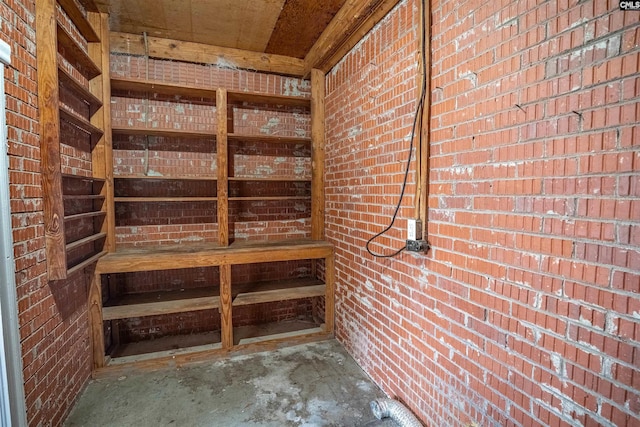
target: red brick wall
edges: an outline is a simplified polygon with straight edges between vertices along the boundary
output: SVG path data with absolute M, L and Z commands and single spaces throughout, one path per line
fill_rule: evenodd
M 374 259 L 363 249 L 367 238 L 387 225 L 397 199 L 415 99 L 417 0 L 405 0 L 327 75 L 327 238 L 337 246 L 337 336 L 372 377 L 390 394 L 406 402 L 428 425 L 530 426 L 535 425 L 634 425 L 640 423 L 640 133 L 639 20 L 637 12 L 620 12 L 616 1 L 433 1 L 431 160 L 428 233 L 432 249 L 426 256 L 404 253 L 395 259 Z M 413 213 L 410 187 L 397 224 L 384 245 L 401 246 L 406 220 Z
M 86 277 L 80 272 L 65 281 L 47 282 L 44 237 L 38 118 L 37 77 L 35 51 L 35 2 L 27 0 L 9 0 L 0 3 L 0 38 L 8 43 L 12 50 L 12 65 L 6 69 L 5 80 L 7 99 L 8 148 L 10 159 L 10 189 L 19 319 L 28 421 L 30 425 L 60 425 L 90 375 L 89 348 L 86 307 Z M 87 169 L 87 161 L 71 146 L 64 146 L 63 167 Z

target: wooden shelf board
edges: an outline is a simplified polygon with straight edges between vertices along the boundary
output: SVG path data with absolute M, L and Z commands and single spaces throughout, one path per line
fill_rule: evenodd
M 136 363 L 153 363 L 157 360 L 163 358 L 173 358 L 180 355 L 184 356 L 191 353 L 217 351 L 221 350 L 220 337 L 219 332 L 202 333 L 186 335 L 174 335 L 162 337 L 151 340 L 121 344 L 110 352 L 112 356 L 109 362 L 109 367 L 116 367 Z
M 61 105 L 60 108 L 60 119 L 66 121 L 89 135 L 90 135 L 92 148 L 103 135 L 103 131 L 92 124 L 87 120 L 69 111 Z
M 106 216 L 106 212 L 102 211 L 96 211 L 92 212 L 88 212 L 77 214 L 72 215 L 68 215 L 64 217 L 64 221 L 67 222 L 85 219 L 93 218 L 102 217 Z
M 170 129 L 148 128 L 124 127 L 116 126 L 112 128 L 112 135 L 129 135 L 146 136 L 186 138 L 203 138 L 215 140 L 216 136 L 215 132 L 195 131 Z
M 122 249 L 111 253 L 101 259 L 97 267 L 97 272 L 102 274 L 124 272 L 148 271 L 170 269 L 204 267 L 228 264 L 240 264 L 325 258 L 333 255 L 333 245 L 325 241 L 306 239 L 302 240 L 291 240 L 252 242 L 235 242 L 226 248 L 213 243 L 199 243 L 175 245 L 164 245 Z
M 217 201 L 217 197 L 114 197 L 114 202 L 125 203 L 138 203 L 161 202 L 198 202 L 213 201 Z
M 67 58 L 74 66 L 78 66 L 82 69 L 80 70 L 89 80 L 101 74 L 101 70 L 91 58 L 88 54 L 73 38 L 67 31 L 67 30 L 58 23 L 57 28 L 57 42 L 61 45 L 71 58 Z
M 73 242 L 66 244 L 66 250 L 69 251 L 77 248 L 88 243 L 94 242 L 104 238 L 106 237 L 106 233 L 102 232 L 103 233 L 97 233 L 89 236 L 82 239 L 77 240 Z
M 65 173 L 61 174 L 61 175 L 63 179 L 69 179 L 81 181 L 86 181 L 90 182 L 103 183 L 107 181 L 103 178 L 100 178 L 85 176 L 69 174 L 63 174 Z
M 230 142 L 253 142 L 276 143 L 287 143 L 310 144 L 311 142 L 311 138 L 305 137 L 292 137 L 269 135 L 244 135 L 231 133 L 227 135 Z
M 228 181 L 252 182 L 311 182 L 311 178 L 286 177 L 228 177 Z
M 325 284 L 318 279 L 306 278 L 281 281 L 273 281 L 232 287 L 232 294 L 235 294 L 234 289 L 242 289 L 233 299 L 232 306 L 241 306 L 261 303 L 281 301 L 314 297 L 325 296 L 326 288 Z
M 130 79 L 118 77 L 111 77 L 111 89 L 114 90 L 149 93 L 154 93 L 164 95 L 197 98 L 201 98 L 210 99 L 215 105 L 216 95 L 216 90 L 203 88 L 190 85 L 183 85 L 150 80 Z
M 67 271 L 67 275 L 69 276 L 80 270 L 81 270 L 97 262 L 101 257 L 105 256 L 108 252 L 106 251 L 102 251 L 97 253 L 89 258 L 75 265 L 70 267 Z
M 237 345 L 246 345 L 272 341 L 281 340 L 310 335 L 323 333 L 324 329 L 322 325 L 318 325 L 310 322 L 290 321 L 280 322 L 261 325 L 234 328 L 234 335 Z
M 237 104 L 245 102 L 255 104 L 266 104 L 279 106 L 280 105 L 285 106 L 310 108 L 311 101 L 310 98 L 304 98 L 281 95 L 273 95 L 260 93 L 250 92 L 228 91 L 228 102 L 232 104 Z
M 102 195 L 63 195 L 63 200 L 98 200 L 103 199 L 106 197 Z
M 244 197 L 229 197 L 228 200 L 231 201 L 273 201 L 296 200 L 310 200 L 312 196 L 248 196 Z
M 100 38 L 82 12 L 78 7 L 74 0 L 58 0 L 58 2 L 67 15 L 74 24 L 82 36 L 89 42 L 100 42 Z
M 68 73 L 64 67 L 58 67 L 58 75 L 61 85 L 74 94 L 76 97 L 81 99 L 89 105 L 90 115 L 92 115 L 103 105 L 102 101 L 81 84 L 73 77 Z
M 198 176 L 176 175 L 149 176 L 141 175 L 114 175 L 114 179 L 131 180 L 162 180 L 185 181 L 217 181 L 217 176 Z
M 157 292 L 142 294 L 130 295 L 126 295 L 109 302 L 109 306 L 103 307 L 103 320 L 110 320 L 168 314 L 211 309 L 215 309 L 219 307 L 219 295 L 215 292 L 213 287 L 207 288 L 168 292 Z

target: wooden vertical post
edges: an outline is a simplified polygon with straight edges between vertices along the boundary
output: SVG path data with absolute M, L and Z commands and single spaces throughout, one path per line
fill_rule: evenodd
M 334 332 L 335 302 L 334 303 L 335 283 L 335 260 L 333 252 L 325 258 L 325 331 L 332 333 Z
M 43 202 L 47 268 L 49 280 L 65 279 L 67 275 L 67 264 L 64 231 L 64 208 L 62 194 L 62 182 L 60 158 L 59 86 L 57 66 L 57 41 L 56 0 L 36 0 L 36 46 L 38 78 L 39 117 L 41 144 L 41 164 L 43 183 Z
M 418 86 L 422 91 L 422 79 L 425 78 L 424 94 L 420 93 L 424 97 L 422 114 L 419 121 L 418 127 L 415 131 L 420 134 L 420 142 L 417 146 L 416 153 L 416 183 L 415 206 L 415 217 L 421 220 L 423 224 L 423 235 L 418 237 L 427 240 L 428 234 L 428 201 L 430 141 L 430 129 L 431 79 L 431 52 L 430 48 L 431 26 L 431 15 L 430 2 L 425 2 L 425 9 L 420 12 L 424 15 L 424 26 L 421 25 L 421 31 L 424 36 L 424 44 L 420 42 L 420 48 L 423 54 L 420 58 L 421 70 L 420 68 Z M 427 73 L 423 72 L 422 61 L 424 60 L 426 64 L 424 68 Z
M 314 240 L 322 240 L 324 237 L 325 201 L 324 178 L 325 144 L 324 145 L 325 129 L 324 117 L 325 113 L 325 76 L 323 72 L 314 68 L 311 72 L 311 129 L 312 153 L 311 226 L 311 238 Z
M 223 88 L 217 90 L 216 102 L 217 122 L 217 139 L 216 143 L 217 151 L 217 202 L 218 224 L 218 241 L 221 246 L 229 246 L 228 200 L 228 152 L 227 129 L 227 90 Z
M 88 305 L 90 330 L 91 348 L 93 363 L 93 368 L 96 369 L 103 367 L 105 363 L 104 332 L 103 327 L 102 302 L 102 293 L 101 276 L 99 273 L 95 273 L 89 287 L 88 300 Z
M 106 232 L 105 250 L 111 252 L 115 251 L 115 216 L 113 186 L 113 160 L 111 126 L 111 117 L 110 100 L 111 94 L 110 77 L 110 53 L 109 46 L 110 42 L 108 18 L 106 14 L 88 12 L 88 19 L 99 36 L 101 41 L 97 43 L 89 43 L 89 55 L 101 69 L 101 74 L 90 81 L 90 90 L 97 97 L 103 101 L 103 106 L 91 117 L 91 123 L 105 132 L 92 151 L 92 168 L 94 177 L 106 179 L 101 193 L 105 198 L 102 210 L 106 212 L 106 218 L 102 223 L 101 232 Z
M 233 345 L 232 305 L 231 282 L 231 265 L 227 264 L 224 264 L 219 266 L 220 274 L 220 291 L 221 325 L 221 341 L 223 349 L 230 349 Z

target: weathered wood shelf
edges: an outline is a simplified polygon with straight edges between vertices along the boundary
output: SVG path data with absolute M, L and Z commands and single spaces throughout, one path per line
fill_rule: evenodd
M 202 138 L 215 140 L 216 136 L 215 132 L 197 131 L 183 130 L 171 129 L 149 128 L 123 127 L 121 126 L 112 126 L 112 135 L 149 136 L 183 138 Z
M 123 249 L 109 254 L 101 259 L 96 267 L 99 274 L 160 270 L 180 268 L 190 268 L 226 265 L 325 258 L 333 256 L 333 245 L 324 241 L 302 240 L 284 240 L 264 242 L 234 242 L 226 248 L 212 243 L 173 245 Z M 175 259 L 181 260 L 178 264 Z
M 218 199 L 215 197 L 191 197 L 185 196 L 183 197 L 114 197 L 114 201 L 118 203 L 138 203 L 161 202 L 196 202 L 215 201 Z
M 104 178 L 100 178 L 87 176 L 61 173 L 61 177 L 64 179 L 69 179 L 81 181 L 86 181 L 90 182 L 103 183 L 106 181 Z
M 64 221 L 67 222 L 76 221 L 84 219 L 94 218 L 98 218 L 106 216 L 106 212 L 104 211 L 94 211 L 90 212 L 86 212 L 72 215 L 68 215 L 64 217 Z
M 293 107 L 299 107 L 309 109 L 312 101 L 308 98 L 305 98 L 292 96 L 268 94 L 251 92 L 229 91 L 228 94 L 228 102 L 231 104 L 239 104 L 243 103 L 256 104 L 262 104 L 282 106 Z
M 111 320 L 158 315 L 210 309 L 214 309 L 219 307 L 219 294 L 214 287 L 209 287 L 179 291 L 174 291 L 152 292 L 141 294 L 124 295 L 118 298 L 108 301 L 107 305 L 103 308 L 103 320 Z
M 90 136 L 91 146 L 94 147 L 102 136 L 103 135 L 103 131 L 90 123 L 89 121 L 70 112 L 64 107 L 60 105 L 60 119 L 65 121 L 71 124 L 82 131 L 86 133 Z
M 252 182 L 311 182 L 311 178 L 287 177 L 229 177 L 228 179 L 229 181 Z
M 97 253 L 77 264 L 67 268 L 67 275 L 71 275 L 78 271 L 82 270 L 87 267 L 95 263 L 103 256 L 107 254 L 107 251 L 101 251 Z
M 312 196 L 243 196 L 239 197 L 229 197 L 228 200 L 231 201 L 273 201 L 296 200 L 310 200 Z
M 325 296 L 326 290 L 325 284 L 320 279 L 306 278 L 294 279 L 247 284 L 232 287 L 232 293 L 235 294 L 234 290 L 239 291 L 233 299 L 232 306 L 239 306 L 270 302 Z
M 298 144 L 311 144 L 311 138 L 305 137 L 292 137 L 269 135 L 246 135 L 234 133 L 228 133 L 228 141 L 231 142 L 256 143 L 265 143 Z
M 57 0 L 60 5 L 70 19 L 74 24 L 82 36 L 89 42 L 100 42 L 100 38 L 95 31 L 85 16 L 76 4 L 74 0 Z
M 217 177 L 213 176 L 209 176 L 201 175 L 203 176 L 183 175 L 163 175 L 159 176 L 153 175 L 114 175 L 114 179 L 131 180 L 157 180 L 161 181 L 165 180 L 170 181 L 216 181 Z
M 75 241 L 70 243 L 66 244 L 66 251 L 70 251 L 77 248 L 89 243 L 97 241 L 106 237 L 106 233 L 102 232 L 103 233 L 97 233 Z
M 149 80 L 131 79 L 116 77 L 111 77 L 111 87 L 112 91 L 120 91 L 135 92 L 150 93 L 162 95 L 191 98 L 203 98 L 215 103 L 217 93 L 216 89 L 205 88 L 189 85 L 175 84 Z
M 65 53 L 65 58 L 89 79 L 96 77 L 101 74 L 101 69 L 91 58 L 88 54 L 75 40 L 59 22 L 57 25 L 57 37 L 58 43 L 63 49 Z
M 93 194 L 82 194 L 78 195 L 66 194 L 62 196 L 63 200 L 67 201 L 68 200 L 96 200 L 105 199 L 105 196 L 101 195 Z
M 61 86 L 69 90 L 75 97 L 84 101 L 89 107 L 89 114 L 93 115 L 103 104 L 100 99 L 90 92 L 90 90 L 77 81 L 75 78 L 70 75 L 64 67 L 58 67 L 58 75 Z

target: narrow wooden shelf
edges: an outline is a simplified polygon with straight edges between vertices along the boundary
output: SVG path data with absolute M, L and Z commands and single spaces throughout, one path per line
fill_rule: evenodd
M 91 58 L 88 54 L 73 38 L 67 31 L 67 30 L 58 23 L 57 28 L 57 40 L 60 46 L 62 46 L 65 52 L 69 56 L 65 58 L 71 62 L 72 62 L 72 65 L 79 67 L 81 72 L 89 79 L 91 79 L 101 74 L 101 70 Z
M 100 178 L 84 176 L 79 175 L 67 174 L 63 174 L 65 173 L 61 174 L 61 175 L 63 179 L 69 179 L 81 181 L 86 181 L 90 182 L 103 183 L 107 181 L 103 178 Z
M 194 98 L 203 98 L 211 100 L 215 104 L 217 89 L 210 89 L 189 85 L 185 85 L 156 81 L 113 77 L 111 80 L 111 91 L 149 92 L 164 95 Z
M 131 180 L 156 180 L 161 181 L 165 180 L 172 181 L 217 181 L 217 176 L 202 176 L 180 175 L 153 176 L 139 175 L 114 175 L 114 179 Z
M 78 271 L 83 269 L 95 263 L 102 257 L 108 253 L 107 251 L 102 251 L 95 254 L 89 258 L 75 265 L 68 268 L 67 271 L 67 275 L 71 275 Z
M 103 320 L 111 320 L 176 313 L 219 308 L 219 295 L 213 287 L 205 288 L 178 291 L 151 292 L 143 294 L 125 295 L 116 299 L 110 300 L 103 309 Z
M 124 203 L 124 202 L 128 203 L 155 202 L 195 202 L 216 201 L 218 197 L 114 197 L 114 202 Z
M 229 181 L 250 182 L 311 182 L 311 178 L 286 177 L 229 177 L 228 179 Z
M 310 200 L 311 196 L 244 196 L 240 197 L 229 197 L 228 200 L 231 201 L 273 201 L 296 200 Z
M 230 142 L 250 142 L 273 143 L 278 143 L 311 144 L 311 138 L 305 137 L 292 137 L 269 135 L 245 135 L 239 134 L 231 133 L 227 135 Z
M 104 238 L 106 237 L 106 233 L 102 232 L 104 233 L 99 233 L 91 235 L 82 239 L 66 244 L 66 250 L 69 251 L 77 248 L 88 243 L 94 242 Z
M 60 118 L 76 127 L 82 131 L 90 135 L 91 141 L 91 147 L 95 146 L 104 133 L 103 131 L 92 124 L 89 121 L 70 112 L 64 107 L 60 105 Z
M 228 91 L 228 102 L 231 104 L 239 104 L 245 102 L 255 104 L 265 104 L 281 106 L 298 107 L 309 109 L 312 101 L 308 98 L 305 98 L 281 95 L 273 95 L 260 93 L 250 92 Z
M 213 243 L 201 243 L 174 245 L 165 245 L 135 248 L 129 248 L 110 253 L 101 259 L 97 267 L 97 272 L 101 274 L 125 272 L 148 271 L 181 268 L 190 268 L 214 266 L 226 264 L 243 264 L 310 259 L 318 259 L 333 256 L 333 245 L 325 241 L 304 239 L 305 240 L 287 240 L 263 242 L 235 242 L 226 248 Z
M 90 92 L 90 90 L 81 84 L 73 77 L 68 73 L 64 67 L 58 67 L 58 75 L 61 86 L 68 90 L 76 97 L 84 101 L 89 107 L 90 115 L 93 115 L 103 104 L 100 99 Z
M 91 25 L 80 9 L 78 7 L 74 0 L 58 0 L 58 2 L 67 15 L 74 24 L 82 36 L 89 42 L 100 42 L 100 39 Z
M 169 129 L 147 128 L 126 127 L 118 126 L 114 126 L 112 129 L 112 135 L 119 135 L 146 136 L 185 138 L 202 138 L 215 140 L 216 136 L 215 131 L 210 132 Z
M 262 325 L 258 328 L 249 326 L 241 327 L 234 327 L 234 337 L 238 337 L 236 345 L 240 346 L 255 345 L 261 343 L 272 342 L 295 339 L 300 337 L 321 335 L 326 333 L 324 326 L 315 326 L 312 324 L 304 324 L 300 325 L 296 322 L 279 322 L 284 325 L 274 323 Z M 272 324 L 274 329 L 285 329 L 281 332 L 269 333 L 265 335 L 261 335 L 261 330 L 268 330 Z M 287 328 L 287 323 L 291 323 L 293 325 Z
M 246 285 L 240 285 L 236 287 L 242 289 L 234 298 L 232 304 L 234 306 L 239 306 L 255 304 L 313 297 L 325 296 L 326 288 L 325 284 L 318 279 L 306 278 L 264 282 Z
M 104 197 L 106 196 L 100 195 L 91 195 L 87 194 L 75 195 L 70 195 L 66 194 L 68 195 L 63 195 L 63 200 L 98 200 L 106 198 Z
M 88 212 L 77 214 L 72 215 L 68 215 L 64 217 L 64 221 L 67 222 L 75 221 L 85 219 L 95 218 L 102 217 L 106 216 L 106 212 L 102 211 L 91 211 L 93 212 Z

